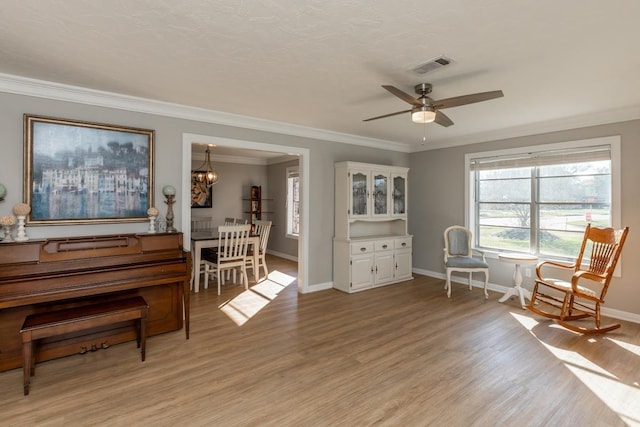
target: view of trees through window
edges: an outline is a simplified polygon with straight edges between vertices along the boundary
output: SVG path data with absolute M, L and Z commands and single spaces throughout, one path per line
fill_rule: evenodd
M 290 236 L 299 236 L 300 216 L 300 185 L 299 170 L 296 166 L 292 168 L 287 168 L 287 234 Z
M 601 227 L 611 226 L 611 160 L 597 160 L 535 166 L 478 169 L 471 172 L 475 192 L 474 205 L 476 245 L 483 248 L 528 252 L 544 256 L 571 257 L 578 253 L 586 223 Z

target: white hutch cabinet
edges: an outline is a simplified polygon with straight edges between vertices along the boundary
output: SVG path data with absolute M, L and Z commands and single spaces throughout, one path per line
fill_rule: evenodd
M 335 198 L 334 271 L 334 287 L 345 292 L 355 292 L 412 278 L 412 236 L 407 234 L 407 182 L 408 168 L 351 162 L 340 162 L 335 165 Z

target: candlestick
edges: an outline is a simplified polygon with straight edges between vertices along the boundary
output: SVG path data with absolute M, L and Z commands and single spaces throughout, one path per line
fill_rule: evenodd
M 172 206 L 175 202 L 174 198 L 176 197 L 172 194 L 165 194 L 166 199 L 165 203 L 168 207 L 166 217 L 166 232 L 176 232 L 177 230 L 173 227 L 173 223 L 174 215 Z

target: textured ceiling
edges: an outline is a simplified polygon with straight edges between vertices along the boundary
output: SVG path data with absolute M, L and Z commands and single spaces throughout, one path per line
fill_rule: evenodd
M 640 49 L 640 2 L 636 0 L 570 0 L 556 1 L 470 0 L 316 1 L 282 0 L 245 1 L 113 0 L 109 1 L 69 0 L 11 0 L 2 3 L 0 33 L 0 73 L 15 75 L 277 121 L 381 140 L 407 143 L 410 151 L 640 117 Z M 426 125 L 427 145 L 421 148 L 424 126 L 411 123 L 409 114 L 364 123 L 365 118 L 407 109 L 409 105 L 379 87 L 387 83 L 413 94 L 413 86 L 424 81 L 434 84 L 433 99 L 501 89 L 505 98 L 444 110 L 456 125 L 446 128 L 434 124 Z M 454 64 L 422 76 L 412 71 L 415 66 L 443 54 L 455 60 Z

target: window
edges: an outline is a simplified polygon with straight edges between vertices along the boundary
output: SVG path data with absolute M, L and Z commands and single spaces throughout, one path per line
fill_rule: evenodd
M 548 258 L 572 258 L 578 253 L 586 223 L 600 227 L 619 226 L 619 136 L 599 139 L 467 155 L 466 160 L 469 179 L 467 184 L 468 204 L 468 223 L 474 234 L 475 246 L 486 250 L 525 252 Z
M 287 183 L 287 237 L 297 238 L 299 234 L 300 189 L 299 167 L 291 167 L 286 169 Z

